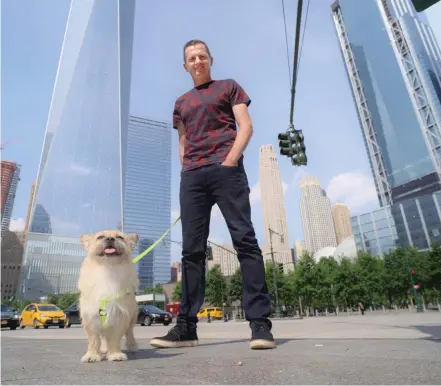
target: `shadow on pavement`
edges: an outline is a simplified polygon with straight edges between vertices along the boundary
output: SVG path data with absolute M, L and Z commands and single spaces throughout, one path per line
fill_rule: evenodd
M 248 342 L 250 342 L 250 339 L 237 339 L 233 340 L 215 342 L 204 343 L 197 345 L 202 347 L 205 346 L 213 346 L 229 344 L 241 343 L 242 344 Z M 298 339 L 275 339 L 276 343 L 277 346 L 282 345 L 287 343 L 291 341 L 300 340 Z
M 410 327 L 413 328 L 425 334 L 432 335 L 429 337 L 422 338 L 420 339 L 426 340 L 437 343 L 441 343 L 441 325 L 434 325 L 430 326 L 424 325 L 416 325 Z
M 152 348 L 144 349 L 139 349 L 139 351 L 135 353 L 127 353 L 128 358 L 128 362 L 129 361 L 148 359 L 156 359 L 169 358 L 177 356 L 182 355 L 181 353 L 174 353 L 166 352 L 158 349 L 154 349 L 152 346 Z

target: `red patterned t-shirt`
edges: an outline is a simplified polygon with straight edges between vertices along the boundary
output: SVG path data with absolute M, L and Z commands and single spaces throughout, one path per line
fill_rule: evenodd
M 245 103 L 248 107 L 251 101 L 247 94 L 237 82 L 231 79 L 225 80 L 214 80 L 194 88 L 177 99 L 173 114 L 173 125 L 176 129 L 181 122 L 185 128 L 185 145 L 183 170 L 189 170 L 216 163 L 222 163 L 225 159 L 234 143 L 237 133 L 236 122 L 232 109 L 234 105 Z

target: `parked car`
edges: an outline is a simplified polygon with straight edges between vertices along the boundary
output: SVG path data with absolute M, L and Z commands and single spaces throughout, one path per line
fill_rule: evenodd
M 35 330 L 42 326 L 46 329 L 51 326 L 57 326 L 60 328 L 64 328 L 66 320 L 64 312 L 57 306 L 53 304 L 33 303 L 27 306 L 22 312 L 20 318 L 20 326 L 23 330 L 26 326 L 32 326 Z
M 15 330 L 19 325 L 19 321 L 20 315 L 15 309 L 5 304 L 1 304 L 1 328 L 5 328 L 9 327 L 11 330 Z
M 65 326 L 68 328 L 73 324 L 81 324 L 81 319 L 79 306 L 78 302 L 76 302 L 72 304 L 65 310 L 66 324 Z
M 139 310 L 137 323 L 141 324 L 143 326 L 149 326 L 153 324 L 162 324 L 168 326 L 172 321 L 173 317 L 171 313 L 161 310 L 155 306 L 151 305 L 138 305 Z

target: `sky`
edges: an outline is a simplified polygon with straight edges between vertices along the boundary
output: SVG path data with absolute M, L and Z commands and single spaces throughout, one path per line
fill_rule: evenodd
M 250 112 L 254 127 L 254 135 L 245 153 L 245 166 L 251 187 L 252 218 L 259 241 L 265 242 L 258 176 L 258 149 L 265 144 L 273 144 L 278 152 L 277 134 L 286 130 L 289 122 L 290 86 L 281 1 L 250 0 L 213 2 L 198 0 L 169 0 L 165 1 L 137 0 L 132 75 L 131 114 L 171 122 L 174 103 L 177 97 L 192 88 L 191 78 L 183 69 L 182 48 L 186 41 L 196 38 L 204 40 L 208 45 L 214 58 L 212 73 L 214 79 L 232 78 L 239 82 L 251 98 Z M 304 173 L 317 176 L 332 202 L 343 202 L 349 206 L 352 215 L 375 209 L 379 207 L 357 116 L 331 16 L 331 0 L 310 0 L 310 4 L 299 69 L 294 120 L 295 127 L 304 131 L 308 163 L 306 167 L 294 167 L 288 158 L 279 156 L 279 164 L 284 187 L 290 245 L 303 238 L 299 207 L 300 190 L 299 183 Z M 3 0 L 1 13 L 2 37 L 2 143 L 8 141 L 1 158 L 18 162 L 22 167 L 11 223 L 11 230 L 23 228 L 32 183 L 37 174 L 51 97 L 69 6 L 69 0 Z M 177 134 L 172 136 L 172 222 L 179 214 L 179 177 L 180 168 Z M 230 236 L 219 210 L 214 207 L 209 239 L 217 243 L 230 243 Z M 285 1 L 290 59 L 292 65 L 297 1 Z M 172 230 L 172 240 L 181 241 L 181 229 L 179 224 Z M 173 244 L 172 261 L 180 258 L 179 246 Z M 434 11 L 441 16 L 441 5 Z

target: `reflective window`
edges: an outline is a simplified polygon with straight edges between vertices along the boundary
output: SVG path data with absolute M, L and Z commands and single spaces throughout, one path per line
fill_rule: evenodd
M 123 1 L 96 0 L 88 2 L 73 2 L 67 30 L 67 39 L 63 47 L 59 70 L 54 89 L 35 197 L 34 208 L 30 231 L 34 232 L 55 234 L 60 236 L 77 237 L 82 233 L 91 233 L 104 229 L 120 228 L 122 219 L 123 170 L 122 147 L 127 130 L 128 106 L 130 93 L 131 53 L 133 40 L 134 1 Z
M 434 171 L 420 127 L 418 119 L 413 107 L 411 97 L 407 90 L 404 78 L 396 58 L 379 9 L 380 1 L 366 0 L 367 1 L 339 0 L 344 22 L 353 53 L 374 128 L 388 177 L 393 188 L 409 181 L 430 173 Z M 360 116 L 362 121 L 367 117 Z
M 125 191 L 124 202 L 124 232 L 137 232 L 140 238 L 134 254 L 139 254 L 155 242 L 171 226 L 171 139 L 172 131 L 171 126 L 165 123 L 137 117 L 130 117 L 129 121 L 126 160 Z M 166 283 L 170 281 L 171 249 L 168 235 L 163 242 L 141 260 L 137 264 L 141 290 L 155 283 Z

